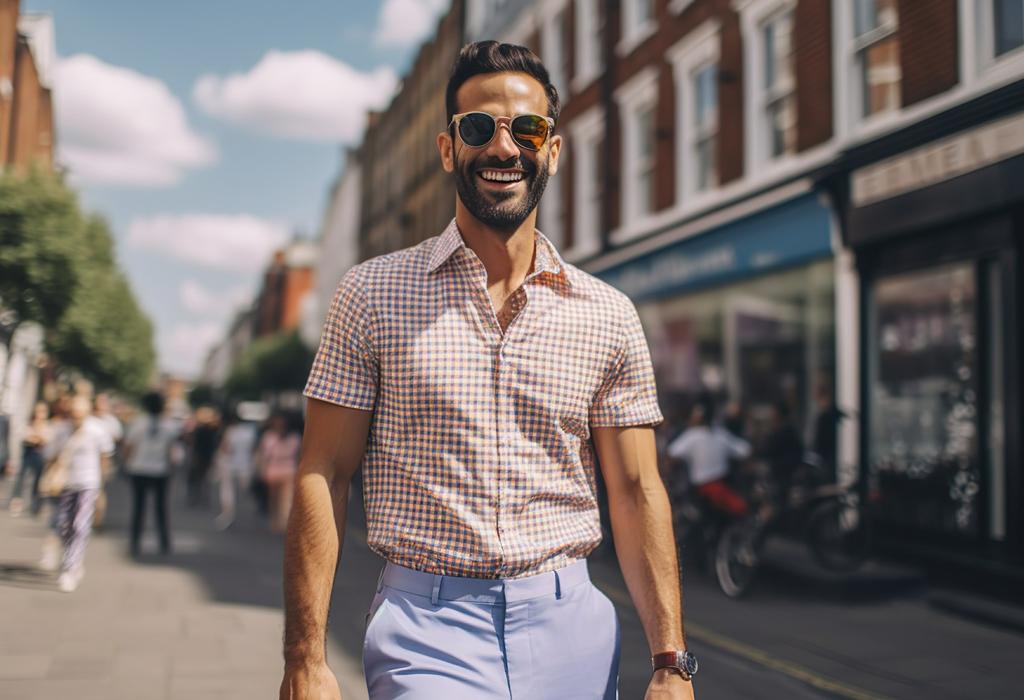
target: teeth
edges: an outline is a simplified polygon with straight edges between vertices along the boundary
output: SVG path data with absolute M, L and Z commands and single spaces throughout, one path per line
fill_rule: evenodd
M 502 182 L 513 182 L 520 181 L 523 177 L 522 173 L 499 172 L 495 171 L 482 171 L 481 176 L 486 180 Z

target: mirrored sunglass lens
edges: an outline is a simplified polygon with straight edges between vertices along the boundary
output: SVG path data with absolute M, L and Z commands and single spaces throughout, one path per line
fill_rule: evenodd
M 493 118 L 489 115 L 481 113 L 472 113 L 463 117 L 459 122 L 459 130 L 461 138 L 467 145 L 474 146 L 481 146 L 487 143 L 492 137 L 494 133 L 495 125 Z
M 512 133 L 517 142 L 527 148 L 534 150 L 539 150 L 547 139 L 549 128 L 547 120 L 538 115 L 522 115 L 513 120 L 511 127 Z

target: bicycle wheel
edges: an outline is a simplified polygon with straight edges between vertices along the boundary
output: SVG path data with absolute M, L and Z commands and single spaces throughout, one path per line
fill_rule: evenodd
M 715 552 L 715 574 L 719 587 L 726 596 L 733 599 L 740 598 L 748 592 L 753 582 L 759 562 L 759 553 L 761 538 L 759 529 L 748 522 L 737 522 L 727 527 L 720 535 Z
M 866 520 L 862 512 L 854 505 L 838 500 L 830 500 L 817 505 L 812 511 L 807 520 L 807 534 L 809 548 L 813 557 L 823 568 L 839 573 L 849 573 L 860 567 L 868 557 L 869 541 L 869 534 Z

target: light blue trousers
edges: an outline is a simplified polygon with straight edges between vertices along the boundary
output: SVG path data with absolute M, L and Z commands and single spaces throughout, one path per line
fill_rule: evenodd
M 363 660 L 370 700 L 614 700 L 617 696 L 619 653 L 619 626 L 612 602 L 590 582 L 586 561 L 578 561 L 560 570 L 520 579 L 501 580 L 438 576 L 387 563 L 368 615 Z

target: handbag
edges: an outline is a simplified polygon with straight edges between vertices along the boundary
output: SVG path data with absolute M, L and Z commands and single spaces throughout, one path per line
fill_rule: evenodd
M 46 468 L 40 476 L 38 490 L 42 497 L 57 497 L 62 493 L 67 483 L 69 466 L 72 453 L 76 449 L 81 438 L 82 430 L 80 427 L 70 436 L 58 455 Z

